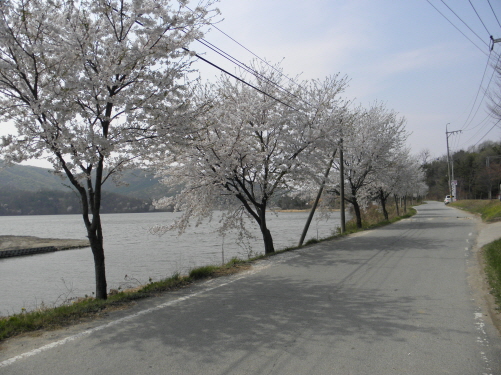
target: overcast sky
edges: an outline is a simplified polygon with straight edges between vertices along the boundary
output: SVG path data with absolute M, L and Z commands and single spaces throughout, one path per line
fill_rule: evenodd
M 306 1 L 276 0 L 222 0 L 218 5 L 223 20 L 216 26 L 260 57 L 274 63 L 282 61 L 285 72 L 292 77 L 301 74 L 304 79 L 319 78 L 338 73 L 348 76 L 351 83 L 344 96 L 367 107 L 376 100 L 384 103 L 407 119 L 407 130 L 412 133 L 408 142 L 414 155 L 427 148 L 436 157 L 446 154 L 446 123 L 449 131 L 463 130 L 449 136 L 451 151 L 467 148 L 485 140 L 501 140 L 501 123 L 496 126 L 493 118 L 488 118 L 486 89 L 497 87 L 491 79 L 493 71 L 492 64 L 496 62 L 501 49 L 501 42 L 495 45 L 490 56 L 490 36 L 501 39 L 501 0 L 450 0 L 404 0 L 310 0 Z M 255 57 L 215 29 L 206 34 L 205 39 L 243 62 L 248 62 Z M 204 57 L 233 72 L 236 67 L 209 50 Z M 219 71 L 200 61 L 196 66 L 201 69 L 203 78 L 218 75 Z M 191 48 L 201 52 L 205 49 L 198 43 L 194 43 Z M 465 35 L 461 34 L 447 19 L 456 25 Z M 443 14 L 439 13 L 431 4 L 435 5 Z
M 501 123 L 495 126 L 495 121 L 488 117 L 486 90 L 495 88 L 492 65 L 501 53 L 501 42 L 494 45 L 494 50 L 490 54 L 490 35 L 501 39 L 501 0 L 464 0 L 307 0 L 222 0 L 217 5 L 221 12 L 217 27 L 258 56 L 272 63 L 281 62 L 285 72 L 292 78 L 300 74 L 302 79 L 321 79 L 337 73 L 348 76 L 350 84 L 343 96 L 367 107 L 376 101 L 382 102 L 407 119 L 407 130 L 412 133 L 408 141 L 412 153 L 417 154 L 424 149 L 429 149 L 434 158 L 446 154 L 446 123 L 449 131 L 463 130 L 449 136 L 451 151 L 467 148 L 485 140 L 501 141 Z M 216 29 L 212 29 L 203 38 L 243 62 L 248 63 L 255 57 Z M 235 66 L 212 51 L 205 51 L 201 43 L 195 42 L 189 48 L 204 54 L 205 58 L 232 72 Z M 220 71 L 198 60 L 194 66 L 200 69 L 203 78 L 212 79 Z M 461 34 L 447 19 L 465 34 Z M 431 4 L 435 5 L 443 14 L 439 13 Z

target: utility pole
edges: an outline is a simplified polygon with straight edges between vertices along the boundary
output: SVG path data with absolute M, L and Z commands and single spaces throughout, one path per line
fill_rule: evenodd
M 449 195 L 451 195 L 452 197 L 451 184 L 450 163 L 449 145 L 448 138 L 448 130 L 447 126 L 451 123 L 447 123 L 446 126 L 446 137 L 447 153 L 447 157 L 448 175 L 448 181 Z
M 448 171 L 448 175 L 449 191 L 451 196 L 451 200 L 454 201 L 456 200 L 455 193 L 455 186 L 453 190 L 452 185 L 454 179 L 453 159 L 452 162 L 452 181 L 451 178 L 451 161 L 449 149 L 449 135 L 456 133 L 461 133 L 462 131 L 461 130 L 457 131 L 450 131 L 449 133 L 447 126 L 451 123 L 447 123 L 446 126 L 446 135 L 447 153 Z M 453 191 L 454 189 L 454 193 L 453 195 Z
M 345 216 L 345 204 L 344 197 L 345 199 L 344 186 L 344 166 L 343 143 L 343 139 L 341 136 L 340 143 L 340 148 L 339 146 L 340 152 L 340 212 L 341 226 L 340 230 L 342 234 L 346 232 Z

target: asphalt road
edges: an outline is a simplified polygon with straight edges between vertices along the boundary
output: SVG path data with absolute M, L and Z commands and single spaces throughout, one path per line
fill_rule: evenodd
M 0 352 L 0 375 L 89 374 L 343 374 L 431 374 L 501 374 L 501 338 L 483 308 L 482 299 L 472 282 L 477 265 L 474 251 L 478 220 L 470 215 L 436 202 L 418 207 L 419 215 L 387 227 L 316 245 L 260 262 L 249 272 L 205 282 L 188 289 L 142 302 L 131 310 L 117 312 L 102 320 L 35 338 L 8 341 Z

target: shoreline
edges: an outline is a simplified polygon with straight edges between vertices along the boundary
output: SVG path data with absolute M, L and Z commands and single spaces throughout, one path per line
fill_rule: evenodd
M 32 236 L 24 236 L 0 235 L 0 258 L 27 255 L 50 252 L 65 250 L 88 247 L 90 246 L 88 240 L 68 239 L 43 238 Z

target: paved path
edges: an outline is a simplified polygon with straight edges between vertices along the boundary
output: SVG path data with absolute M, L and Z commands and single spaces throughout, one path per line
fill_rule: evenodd
M 484 223 L 479 224 L 479 228 L 480 228 L 478 237 L 477 242 L 477 247 L 481 247 L 489 243 L 501 238 L 501 222 L 497 222 L 488 224 Z
M 501 339 L 482 307 L 481 298 L 468 281 L 477 265 L 474 252 L 478 220 L 471 215 L 436 202 L 418 207 L 419 215 L 389 226 L 284 254 L 259 263 L 250 272 L 210 281 L 160 298 L 143 301 L 131 310 L 115 313 L 103 320 L 57 332 L 35 339 L 17 339 L 7 343 L 0 353 L 0 371 L 1 375 L 90 374 L 341 374 L 417 374 L 421 375 L 454 374 L 501 374 Z

